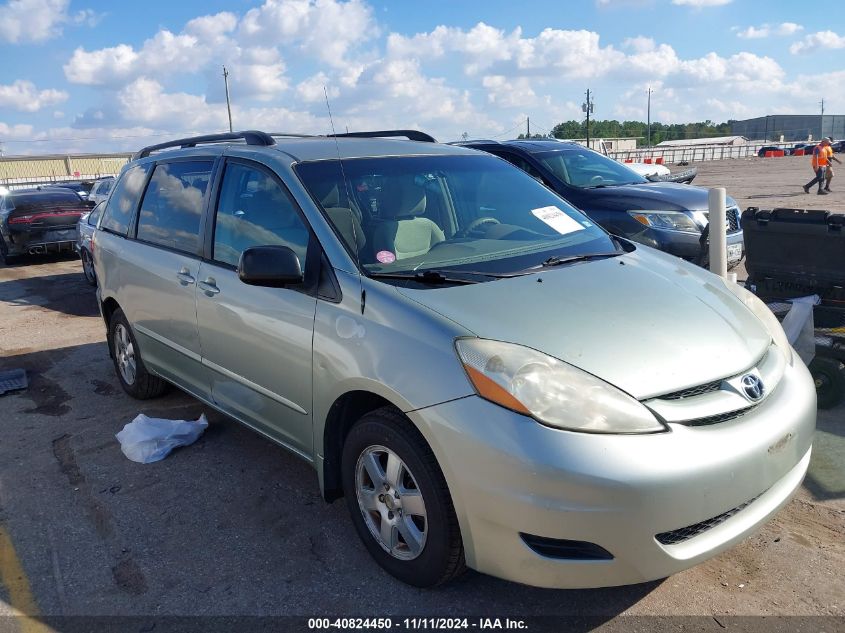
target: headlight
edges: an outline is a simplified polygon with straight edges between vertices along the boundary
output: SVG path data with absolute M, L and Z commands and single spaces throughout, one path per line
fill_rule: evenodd
M 652 211 L 632 210 L 627 211 L 634 219 L 648 227 L 665 230 L 672 230 L 693 233 L 701 233 L 701 229 L 686 213 L 678 211 L 662 211 L 656 210 Z
M 739 284 L 727 281 L 723 281 L 729 290 L 760 320 L 772 339 L 775 345 L 782 350 L 787 361 L 791 364 L 793 359 L 792 348 L 780 323 L 771 311 L 762 300 Z
M 653 433 L 667 430 L 650 411 L 636 400 L 609 384 L 568 364 L 532 349 L 514 344 L 475 338 L 463 338 L 456 341 L 457 352 L 471 382 L 480 396 L 504 407 L 531 417 L 550 426 L 567 430 L 600 433 Z

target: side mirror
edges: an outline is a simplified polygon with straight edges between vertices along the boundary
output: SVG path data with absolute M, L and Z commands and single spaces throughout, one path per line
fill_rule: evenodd
M 238 268 L 238 275 L 241 281 L 249 285 L 272 287 L 281 287 L 302 283 L 303 275 L 298 257 L 289 247 L 276 245 L 250 247 L 241 253 Z
M 87 199 L 85 199 L 84 202 L 85 206 L 89 208 L 89 209 L 93 209 L 97 204 L 97 202 L 93 200 Z

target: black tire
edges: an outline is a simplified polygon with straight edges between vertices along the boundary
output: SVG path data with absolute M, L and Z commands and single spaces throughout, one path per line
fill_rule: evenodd
M 466 567 L 460 529 L 446 481 L 431 449 L 411 422 L 397 410 L 387 407 L 368 413 L 354 425 L 345 439 L 341 463 L 343 488 L 353 524 L 366 549 L 386 571 L 403 582 L 418 587 L 433 587 L 444 583 L 463 573 Z M 372 446 L 386 447 L 400 458 L 413 478 L 424 503 L 426 514 L 425 524 L 427 533 L 421 552 L 412 560 L 401 560 L 384 549 L 370 531 L 356 494 L 356 471 L 359 457 Z
M 86 249 L 82 249 L 80 256 L 83 267 L 83 272 L 88 283 L 96 288 L 97 284 L 96 274 L 93 267 L 93 261 L 90 254 Z
M 817 396 L 817 406 L 821 409 L 832 408 L 841 402 L 845 396 L 845 369 L 840 361 L 831 358 L 821 357 L 815 357 L 808 366 L 815 383 Z
M 152 399 L 161 395 L 167 390 L 168 384 L 162 379 L 149 373 L 145 368 L 135 336 L 122 310 L 118 308 L 112 315 L 109 323 L 108 336 L 108 343 L 118 379 L 125 392 L 134 398 L 142 400 Z M 121 358 L 120 342 L 115 338 L 124 332 L 131 343 L 134 363 L 134 379 L 130 381 L 125 375 L 121 368 Z
M 8 247 L 3 238 L 0 236 L 0 257 L 2 257 L 4 264 L 8 266 L 16 264 L 22 260 L 21 256 L 8 254 Z

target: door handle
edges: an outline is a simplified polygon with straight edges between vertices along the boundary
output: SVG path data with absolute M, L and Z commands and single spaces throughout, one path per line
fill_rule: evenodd
M 190 273 L 187 268 L 182 268 L 176 275 L 177 279 L 179 280 L 182 285 L 187 285 L 195 283 L 195 279 Z
M 216 286 L 216 282 L 214 278 L 209 277 L 205 280 L 198 283 L 198 287 L 203 291 L 209 296 L 217 295 L 221 290 Z

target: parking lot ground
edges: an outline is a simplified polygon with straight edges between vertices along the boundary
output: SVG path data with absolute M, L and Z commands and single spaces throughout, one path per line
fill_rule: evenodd
M 831 183 L 832 194 L 820 196 L 813 189 L 809 195 L 804 193 L 802 187 L 813 178 L 809 157 L 798 157 L 786 156 L 777 158 L 751 158 L 693 163 L 689 166 L 698 168 L 698 174 L 693 184 L 708 187 L 726 187 L 728 195 L 734 196 L 742 210 L 752 205 L 765 210 L 780 207 L 807 209 L 822 209 L 845 214 L 845 167 L 834 164 L 835 176 Z M 685 169 L 681 167 L 669 166 L 673 171 Z M 843 161 L 845 155 L 836 155 Z
M 305 462 L 175 389 L 160 399 L 140 403 L 125 395 L 115 378 L 92 288 L 85 283 L 79 260 L 53 258 L 0 269 L 0 370 L 24 366 L 30 377 L 29 389 L 0 397 L 0 616 L 22 611 L 49 616 L 175 615 L 256 616 L 282 615 L 385 616 L 576 616 L 611 625 L 621 616 L 705 616 L 693 630 L 723 630 L 719 618 L 734 615 L 838 616 L 794 629 L 845 631 L 845 405 L 819 413 L 819 428 L 809 475 L 795 499 L 756 535 L 710 561 L 662 581 L 598 590 L 545 590 L 518 585 L 471 572 L 448 586 L 422 591 L 397 582 L 374 563 L 357 539 L 342 501 L 327 505 L 320 499 L 315 472 Z M 134 464 L 124 457 L 113 435 L 140 412 L 159 417 L 193 419 L 205 411 L 211 426 L 198 442 L 153 465 Z M 705 166 L 697 182 L 707 183 L 710 166 Z

